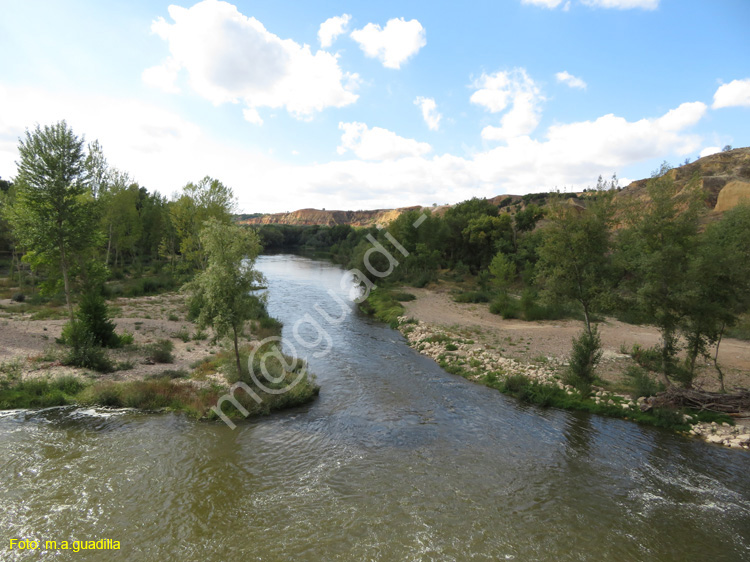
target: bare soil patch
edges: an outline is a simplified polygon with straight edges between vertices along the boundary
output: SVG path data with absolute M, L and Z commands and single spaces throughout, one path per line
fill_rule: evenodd
M 455 302 L 447 288 L 439 286 L 428 289 L 408 288 L 404 289 L 416 296 L 416 300 L 403 303 L 406 310 L 406 315 L 426 323 L 463 333 L 476 341 L 500 351 L 504 355 L 523 362 L 533 362 L 543 359 L 559 362 L 565 362 L 570 351 L 572 338 L 582 331 L 582 322 L 572 320 L 527 322 L 518 320 L 504 320 L 501 316 L 490 313 L 488 304 L 468 304 Z M 659 345 L 660 337 L 657 329 L 651 326 L 638 326 L 626 324 L 608 317 L 599 327 L 605 354 L 598 373 L 603 379 L 617 383 L 628 365 L 632 364 L 632 359 L 621 352 L 621 348 L 631 349 L 634 343 L 646 347 Z M 726 338 L 721 344 L 719 362 L 725 373 L 726 388 L 750 388 L 750 342 Z M 719 386 L 714 367 L 704 362 L 700 367 L 700 373 L 695 385 L 708 390 L 718 390 Z

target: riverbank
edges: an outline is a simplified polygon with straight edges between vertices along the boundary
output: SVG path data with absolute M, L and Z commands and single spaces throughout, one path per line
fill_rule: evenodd
M 647 409 L 646 399 L 625 391 L 627 385 L 623 373 L 633 360 L 619 350 L 637 345 L 648 347 L 658 343 L 658 333 L 650 327 L 626 325 L 616 321 L 608 321 L 601 326 L 604 354 L 599 376 L 603 379 L 603 386 L 593 388 L 591 396 L 584 396 L 576 389 L 561 382 L 572 338 L 580 329 L 580 323 L 573 321 L 535 322 L 507 321 L 488 312 L 486 305 L 455 303 L 448 292 L 411 288 L 407 290 L 417 298 L 402 303 L 406 313 L 399 318 L 398 328 L 417 351 L 433 359 L 446 370 L 530 402 L 546 406 L 552 405 L 568 409 L 585 411 L 674 429 L 683 433 L 732 448 L 750 448 L 750 419 L 740 417 L 733 426 L 728 419 L 708 412 L 684 414 L 672 411 Z M 727 387 L 747 387 L 750 377 L 750 344 L 732 339 L 720 359 L 728 372 Z M 716 384 L 709 370 L 704 368 L 697 382 L 710 390 Z
M 64 311 L 51 307 L 35 307 L 5 299 L 0 302 L 0 408 L 32 408 L 74 404 L 179 411 L 200 419 L 216 417 L 211 408 L 238 378 L 232 353 L 207 332 L 200 330 L 188 320 L 184 294 L 166 293 L 162 295 L 115 299 L 109 303 L 117 333 L 128 334 L 129 343 L 118 349 L 106 350 L 112 369 L 104 373 L 63 365 L 66 348 L 56 342 L 66 321 Z M 319 390 L 313 378 L 304 377 L 289 393 L 275 394 L 255 389 L 262 399 L 260 404 L 238 391 L 237 397 L 253 417 L 304 404 L 314 399 Z M 242 349 L 245 358 L 266 334 L 259 325 L 248 325 Z M 227 407 L 227 415 L 240 415 L 235 409 Z

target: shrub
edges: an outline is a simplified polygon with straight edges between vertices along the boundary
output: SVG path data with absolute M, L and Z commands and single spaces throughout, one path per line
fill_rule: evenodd
M 515 319 L 520 318 L 521 312 L 519 302 L 509 295 L 503 294 L 494 300 L 490 305 L 489 309 L 491 313 L 500 315 L 505 319 Z
M 639 366 L 632 365 L 626 370 L 625 374 L 631 381 L 637 396 L 653 396 L 663 389 L 663 385 L 657 382 L 650 376 L 646 370 Z
M 115 324 L 110 318 L 110 313 L 105 300 L 98 291 L 88 290 L 82 297 L 76 315 L 79 323 L 91 334 L 94 344 L 103 347 L 118 347 L 120 343 L 120 339 L 115 332 Z
M 490 294 L 485 291 L 469 291 L 460 293 L 454 296 L 454 301 L 461 303 L 485 303 L 490 301 Z
M 119 336 L 119 341 L 121 346 L 128 346 L 133 344 L 134 342 L 134 337 L 133 333 L 126 331 L 119 335 L 118 338 Z
M 186 343 L 191 340 L 190 339 L 190 335 L 189 331 L 185 328 L 183 327 L 182 329 L 172 334 L 173 339 L 174 338 L 179 339 Z
M 96 345 L 93 334 L 89 330 L 80 320 L 74 320 L 66 324 L 63 329 L 62 338 L 70 348 L 63 360 L 62 364 L 91 369 L 100 372 L 111 372 L 113 369 L 113 365 L 103 349 Z
M 573 345 L 568 369 L 569 371 L 569 378 L 573 381 L 578 381 L 580 385 L 584 386 L 593 382 L 595 378 L 595 370 L 602 357 L 601 340 L 596 326 L 592 326 L 591 332 L 584 330 L 577 338 L 573 338 Z
M 168 316 L 168 320 L 171 321 L 179 321 L 179 317 L 175 314 L 174 313 L 170 313 Z
M 156 343 L 149 345 L 146 349 L 147 353 L 146 358 L 155 363 L 172 363 L 174 360 L 172 353 L 174 346 L 173 342 L 167 339 L 159 339 Z
M 15 293 L 11 296 L 11 300 L 15 302 L 21 303 L 25 301 L 26 299 L 25 295 L 22 293 Z
M 451 343 L 448 343 L 445 347 L 446 351 L 454 351 L 458 350 L 458 348 L 455 344 Z

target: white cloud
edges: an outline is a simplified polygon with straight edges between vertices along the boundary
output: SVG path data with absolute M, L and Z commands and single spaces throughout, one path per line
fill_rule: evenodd
M 712 106 L 714 109 L 739 106 L 750 106 L 750 78 L 742 80 L 735 80 L 727 84 L 721 85 L 714 94 L 714 101 Z
M 563 0 L 522 0 L 522 4 L 533 5 L 542 7 L 550 9 L 554 9 L 555 8 L 562 3 Z
M 717 146 L 710 146 L 705 148 L 700 151 L 699 156 L 701 158 L 717 153 L 721 152 L 722 148 Z
M 419 96 L 414 100 L 414 104 L 420 107 L 422 114 L 424 120 L 430 130 L 435 131 L 439 130 L 439 125 L 443 115 L 437 111 L 437 106 L 435 100 L 432 98 L 428 98 Z
M 282 39 L 266 30 L 260 21 L 242 14 L 231 4 L 214 0 L 205 0 L 187 9 L 172 4 L 168 11 L 174 23 L 170 24 L 160 17 L 152 25 L 152 30 L 168 43 L 170 55 L 164 64 L 145 70 L 143 77 L 150 84 L 173 90 L 178 70 L 184 69 L 195 92 L 215 104 L 243 102 L 248 110 L 246 114 L 254 124 L 261 121 L 257 107 L 284 108 L 295 117 L 308 118 L 327 107 L 341 107 L 354 103 L 359 97 L 351 91 L 356 85 L 358 76 L 342 72 L 335 55 L 324 51 L 312 53 L 308 45 L 301 45 L 290 39 Z
M 555 74 L 557 81 L 566 85 L 572 88 L 582 89 L 586 90 L 587 86 L 585 81 L 571 74 L 566 71 L 562 71 Z
M 0 84 L 0 106 L 13 108 L 0 122 L 0 174 L 4 177 L 14 174 L 18 140 L 26 128 L 35 124 L 48 125 L 64 119 L 78 136 L 85 136 L 87 142 L 99 139 L 110 164 L 127 172 L 149 190 L 169 195 L 190 181 L 196 181 L 207 174 L 220 179 L 233 189 L 245 206 L 253 197 L 243 189 L 260 170 L 268 172 L 280 164 L 260 153 L 214 139 L 197 125 L 170 110 L 137 100 L 98 95 L 72 94 L 28 88 L 7 87 Z
M 514 137 L 530 134 L 537 126 L 541 117 L 541 104 L 544 100 L 539 89 L 523 68 L 505 72 L 501 71 L 491 75 L 483 74 L 473 85 L 477 89 L 471 97 L 470 101 L 485 108 L 492 113 L 498 113 L 510 108 L 501 119 L 501 127 L 487 126 L 482 131 L 482 137 L 486 140 L 507 140 Z
M 581 0 L 583 4 L 592 7 L 618 9 L 622 10 L 627 9 L 637 9 L 654 10 L 658 8 L 660 0 Z
M 343 154 L 350 150 L 359 158 L 366 160 L 390 160 L 412 156 L 422 156 L 432 151 L 431 146 L 427 143 L 401 137 L 389 130 L 378 127 L 369 128 L 365 123 L 354 122 L 346 123 L 340 122 L 338 128 L 344 131 L 341 139 L 342 143 L 337 149 L 338 153 Z
M 678 108 L 671 110 L 656 121 L 659 128 L 665 131 L 679 131 L 695 124 L 706 114 L 707 106 L 701 102 L 690 102 L 681 104 Z
M 358 43 L 363 51 L 368 57 L 377 58 L 388 68 L 399 69 L 401 64 L 417 53 L 420 49 L 426 45 L 425 30 L 419 21 L 415 19 L 407 21 L 402 18 L 394 19 L 388 21 L 383 29 L 379 24 L 368 23 L 364 28 L 353 31 L 350 35 L 352 39 Z
M 127 171 L 147 188 L 169 194 L 209 173 L 234 189 L 244 212 L 292 211 L 304 207 L 358 209 L 455 202 L 474 196 L 493 196 L 504 192 L 521 194 L 558 188 L 580 189 L 593 185 L 598 174 L 608 177 L 617 171 L 623 186 L 628 165 L 695 154 L 704 146 L 700 137 L 690 133 L 690 128 L 706 112 L 697 102 L 683 104 L 661 116 L 632 121 L 610 114 L 591 120 L 550 126 L 536 140 L 525 136 L 512 138 L 504 145 L 465 158 L 449 154 L 432 155 L 429 144 L 402 137 L 393 132 L 359 123 L 341 123 L 341 151 L 352 158 L 316 164 L 297 164 L 287 151 L 288 161 L 277 160 L 260 151 L 213 138 L 208 132 L 173 111 L 139 101 L 117 98 L 0 86 L 0 107 L 11 108 L 0 117 L 0 176 L 14 176 L 18 139 L 27 125 L 52 123 L 65 117 L 77 135 L 85 134 L 88 140 L 99 139 L 111 164 Z
M 318 32 L 318 38 L 322 48 L 326 48 L 331 46 L 337 37 L 345 32 L 349 22 L 351 19 L 351 15 L 347 14 L 343 14 L 342 16 L 331 17 L 321 24 Z

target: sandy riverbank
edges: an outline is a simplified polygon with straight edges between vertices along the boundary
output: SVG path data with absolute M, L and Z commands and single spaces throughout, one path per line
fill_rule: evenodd
M 401 324 L 399 328 L 412 346 L 421 353 L 438 361 L 455 361 L 472 374 L 468 378 L 478 380 L 486 373 L 522 374 L 539 382 L 556 386 L 571 394 L 578 392 L 559 381 L 570 350 L 571 340 L 582 329 L 581 322 L 573 321 L 527 322 L 503 319 L 490 313 L 487 305 L 455 303 L 447 291 L 408 288 L 417 300 L 404 303 L 406 310 L 403 320 L 410 319 L 417 322 Z M 600 325 L 604 354 L 599 374 L 606 381 L 617 384 L 632 359 L 619 351 L 622 346 L 629 348 L 636 343 L 648 348 L 659 343 L 658 330 L 648 326 L 633 326 L 609 319 Z M 728 340 L 722 344 L 719 360 L 724 367 L 727 389 L 750 386 L 750 343 L 737 340 Z M 750 419 L 742 418 L 733 426 L 718 424 L 692 424 L 691 434 L 709 442 L 735 448 L 750 448 Z M 622 409 L 624 414 L 639 408 L 643 398 L 595 388 L 593 398 L 597 404 L 608 404 Z M 709 365 L 703 365 L 696 384 L 708 390 L 716 390 L 718 386 L 715 373 Z

